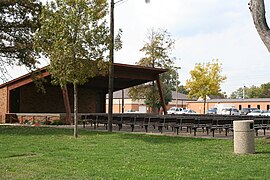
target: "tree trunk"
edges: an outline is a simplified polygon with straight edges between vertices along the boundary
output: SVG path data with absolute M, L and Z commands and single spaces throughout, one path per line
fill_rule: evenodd
M 265 7 L 264 0 L 250 0 L 249 4 L 249 8 L 251 12 L 254 23 L 258 33 L 261 39 L 267 48 L 270 53 L 270 31 L 266 20 L 265 11 Z
M 64 124 L 71 124 L 71 118 L 72 120 L 71 111 L 69 100 L 68 91 L 66 84 L 62 89 L 62 91 L 64 103 L 66 114 L 65 120 Z
M 77 89 L 78 91 L 77 84 L 75 83 L 73 83 L 74 87 L 74 138 L 77 138 L 78 136 L 78 100 Z
M 206 98 L 204 98 L 203 102 L 204 100 L 203 110 L 203 114 L 205 114 L 206 101 Z

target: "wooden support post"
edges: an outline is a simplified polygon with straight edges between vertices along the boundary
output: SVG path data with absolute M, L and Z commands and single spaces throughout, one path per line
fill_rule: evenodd
M 159 74 L 156 79 L 158 87 L 160 97 L 162 106 L 164 113 L 165 114 L 167 114 L 167 110 L 164 98 L 164 96 L 161 83 L 159 76 Z

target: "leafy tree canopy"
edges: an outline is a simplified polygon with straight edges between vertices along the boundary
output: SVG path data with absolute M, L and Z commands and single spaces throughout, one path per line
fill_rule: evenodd
M 176 87 L 177 88 L 177 92 L 180 93 L 188 95 L 187 94 L 189 93 L 187 89 L 184 85 L 179 85 L 180 82 L 178 81 L 174 83 L 177 83 L 177 86 L 173 87 L 172 86 L 172 91 L 176 91 Z
M 5 79 L 6 70 L 6 66 L 11 65 L 24 65 L 30 69 L 34 69 L 37 62 L 37 55 L 34 50 L 34 38 L 33 38 L 35 31 L 40 27 L 39 18 L 41 7 L 41 3 L 37 0 L 1 0 L 0 3 L 0 68 L 2 80 Z
M 201 97 L 206 103 L 206 97 L 210 95 L 219 95 L 221 92 L 220 84 L 225 80 L 226 80 L 226 76 L 222 76 L 221 73 L 222 69 L 221 68 L 221 64 L 219 64 L 218 60 L 213 60 L 212 63 L 200 63 L 196 64 L 194 70 L 190 70 L 191 77 L 188 81 L 187 79 L 186 87 L 189 91 L 189 94 L 188 94 L 190 98 L 195 97 L 195 98 L 199 98 Z M 205 106 L 204 108 L 204 113 L 205 111 Z
M 234 99 L 249 98 L 270 98 L 270 83 L 265 83 L 267 84 L 263 84 L 259 86 L 257 86 L 253 85 L 249 87 L 243 87 L 239 88 L 230 95 L 230 98 Z
M 143 47 L 140 51 L 145 53 L 145 55 L 137 64 L 144 66 L 151 67 L 158 67 L 168 69 L 168 73 L 164 73 L 159 77 L 163 85 L 163 91 L 165 98 L 165 103 L 168 104 L 172 97 L 171 92 L 173 88 L 175 89 L 177 79 L 176 76 L 176 69 L 174 66 L 174 62 L 175 58 L 171 58 L 170 55 L 174 47 L 175 41 L 167 31 L 167 30 L 160 29 L 154 30 L 156 29 L 152 29 L 148 31 L 147 38 L 148 42 L 145 43 Z M 129 90 L 129 94 L 133 100 L 141 99 L 145 99 L 145 103 L 149 106 L 153 108 L 160 108 L 161 106 L 160 98 L 158 92 L 157 85 L 152 83 L 149 83 L 134 87 Z
M 45 6 L 41 17 L 42 26 L 36 35 L 36 45 L 37 49 L 50 59 L 50 72 L 54 78 L 54 82 L 63 86 L 69 83 L 84 84 L 87 80 L 87 78 L 95 76 L 95 75 L 107 73 L 107 67 L 103 60 L 107 59 L 109 44 L 109 30 L 105 17 L 108 12 L 106 0 L 56 0 Z
M 60 85 L 64 90 L 68 83 L 72 83 L 74 87 L 74 138 L 78 136 L 77 132 L 78 116 L 78 84 L 84 84 L 90 78 L 99 75 L 103 75 L 108 73 L 108 64 L 103 60 L 107 60 L 110 39 L 109 30 L 105 17 L 108 13 L 107 0 L 55 0 L 45 6 L 42 13 L 41 18 L 42 26 L 36 34 L 36 49 L 50 59 L 50 63 L 49 70 L 53 78 L 53 82 Z

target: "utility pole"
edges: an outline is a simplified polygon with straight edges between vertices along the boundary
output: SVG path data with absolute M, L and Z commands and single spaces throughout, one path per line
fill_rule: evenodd
M 114 62 L 114 4 L 115 6 L 114 1 L 115 0 L 111 0 L 111 4 L 110 19 L 110 54 L 110 60 L 109 77 L 109 96 L 108 119 L 108 131 L 111 132 L 112 132 L 112 122 L 113 104 L 113 92 L 114 68 L 113 64 Z
M 177 82 L 178 78 L 178 74 L 177 67 L 176 68 L 176 108 L 178 108 L 178 80 Z
M 175 67 L 176 77 L 176 84 L 175 82 L 176 86 L 176 109 L 178 106 L 178 77 L 179 79 L 178 73 L 178 69 L 181 69 L 181 67 Z
M 246 86 L 244 84 L 243 91 L 243 99 L 245 99 L 245 90 Z
M 152 84 L 152 113 L 156 113 L 155 104 L 155 82 L 153 79 Z M 152 68 L 156 67 L 155 66 L 155 61 L 153 58 L 152 63 Z
M 113 105 L 113 100 L 114 78 L 114 65 L 113 67 L 114 61 L 114 7 L 115 5 L 116 4 L 123 1 L 124 0 L 119 0 L 115 3 L 114 0 L 111 0 L 110 19 L 110 52 L 109 56 L 110 56 L 109 76 L 108 95 L 109 95 L 108 112 L 108 131 L 111 132 L 112 132 L 112 123 Z M 150 3 L 150 0 L 145 0 L 146 3 Z

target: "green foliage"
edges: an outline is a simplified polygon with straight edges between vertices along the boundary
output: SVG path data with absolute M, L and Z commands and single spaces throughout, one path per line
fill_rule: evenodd
M 53 120 L 51 123 L 51 125 L 63 125 L 64 124 L 62 120 Z
M 189 90 L 189 94 L 188 94 L 190 98 L 194 97 L 197 98 L 201 98 L 205 101 L 206 101 L 206 97 L 210 95 L 217 95 L 221 93 L 220 85 L 226 78 L 227 77 L 221 75 L 221 64 L 219 64 L 218 60 L 213 60 L 212 63 L 205 63 L 201 64 L 201 63 L 196 64 L 194 70 L 190 70 L 191 78 L 192 79 L 187 80 L 186 87 Z M 204 108 L 204 113 L 205 111 L 205 106 Z
M 168 104 L 172 97 L 171 90 L 175 89 L 176 83 L 176 69 L 174 66 L 174 58 L 170 58 L 170 54 L 173 50 L 175 41 L 167 31 L 168 30 L 156 29 L 151 29 L 146 36 L 148 40 L 140 51 L 144 52 L 145 56 L 137 64 L 144 66 L 151 67 L 156 67 L 168 69 L 168 73 L 163 73 L 160 77 L 163 87 L 163 91 L 165 99 L 165 103 Z M 159 97 L 157 85 L 152 83 L 148 83 L 142 85 L 130 88 L 129 93 L 130 97 L 134 100 L 145 99 L 145 103 L 149 106 L 153 108 L 160 108 L 161 106 L 160 97 Z
M 145 104 L 153 108 L 157 108 L 158 109 L 163 106 L 162 105 L 161 103 L 159 94 L 158 89 L 156 84 L 153 85 L 152 83 L 149 83 L 145 84 L 130 88 L 129 91 L 129 95 L 133 100 L 144 99 L 145 99 Z M 167 86 L 163 86 L 163 91 L 165 103 L 166 105 L 171 101 L 172 97 L 171 91 Z
M 45 6 L 42 12 L 41 21 L 42 25 L 36 36 L 36 45 L 37 49 L 50 59 L 50 65 L 49 70 L 54 79 L 54 83 L 64 86 L 68 83 L 84 84 L 88 78 L 101 74 L 102 75 L 107 73 L 107 65 L 104 61 L 107 57 L 107 51 L 109 48 L 109 38 L 110 40 L 109 31 L 105 18 L 108 11 L 107 8 L 107 0 L 56 0 Z
M 121 50 L 123 45 L 122 43 L 121 36 L 122 38 L 122 33 L 123 33 L 122 29 L 119 29 L 119 31 L 115 38 L 114 47 L 116 51 Z
M 230 95 L 230 98 L 234 99 L 238 99 L 243 98 L 243 93 L 244 93 L 245 98 L 270 98 L 270 83 L 266 83 L 259 86 L 252 85 L 251 87 L 246 87 L 246 85 L 243 89 L 243 87 L 239 88 Z
M 270 83 L 265 83 L 267 84 L 262 84 L 260 88 L 261 89 L 261 93 L 260 96 L 262 98 L 270 98 Z
M 218 95 L 219 97 L 223 99 L 227 99 L 228 98 L 228 94 L 227 96 L 226 92 L 220 92 Z
M 207 95 L 217 95 L 221 92 L 220 85 L 225 79 L 226 81 L 226 77 L 221 75 L 221 66 L 218 62 L 218 60 L 213 60 L 212 63 L 206 63 L 201 64 L 201 63 L 196 64 L 195 69 L 190 71 L 191 77 L 191 79 L 187 80 L 186 87 L 189 91 L 189 96 L 191 97 L 200 98 L 200 97 L 205 100 Z
M 243 98 L 243 88 L 241 88 L 243 87 L 239 88 L 235 91 L 231 93 L 230 98 L 233 99 L 238 99 Z M 245 96 L 247 97 L 246 94 Z
M 179 81 L 175 82 L 178 84 L 177 88 L 177 92 L 180 93 L 184 94 L 188 94 L 189 92 L 185 86 L 183 85 L 179 85 L 180 82 Z M 175 91 L 176 91 L 176 87 L 172 87 L 172 90 Z
M 21 1 L 17 0 L 9 1 L 11 0 L 1 0 L 0 3 L 0 66 L 0 73 L 7 73 L 7 72 L 5 67 L 11 65 L 25 65 L 29 70 L 35 69 L 37 63 L 37 55 L 34 50 L 34 34 L 36 30 L 40 27 L 39 18 L 41 7 L 41 3 L 37 0 L 25 0 Z M 5 78 L 4 74 L 0 77 Z
M 269 161 L 270 157 L 270 139 L 262 138 L 256 139 L 256 153 L 252 155 L 237 155 L 233 153 L 233 140 L 223 140 L 161 136 L 142 134 L 95 132 L 87 130 L 82 130 L 80 139 L 75 139 L 71 138 L 73 130 L 61 128 L 27 127 L 11 126 L 0 126 L 0 138 L 1 142 L 0 151 L 0 169 L 1 179 L 121 179 L 197 179 L 268 179 L 270 176 L 270 165 Z
M 55 0 L 45 6 L 42 11 L 41 20 L 42 26 L 36 34 L 36 49 L 50 59 L 49 71 L 53 78 L 53 83 L 58 84 L 62 87 L 65 87 L 68 83 L 72 83 L 74 87 L 74 137 L 77 138 L 77 130 L 78 96 L 77 98 L 78 90 L 77 85 L 86 83 L 88 79 L 98 75 L 104 75 L 108 73 L 108 63 L 104 62 L 107 59 L 110 39 L 111 39 L 105 18 L 108 12 L 106 0 Z
M 140 60 L 138 64 L 149 67 L 172 67 L 173 64 L 173 60 L 169 56 L 174 47 L 175 42 L 174 39 L 172 39 L 170 34 L 165 30 L 160 29 L 154 30 L 156 29 L 152 29 L 148 31 L 147 37 L 148 41 L 143 47 L 140 51 L 141 51 L 145 53 L 145 57 Z
M 260 87 L 252 86 L 249 88 L 244 87 L 246 88 L 244 88 L 245 93 L 245 99 L 246 97 L 250 98 L 254 98 L 261 97 L 262 91 L 262 89 Z M 247 93 L 248 96 L 246 96 Z

